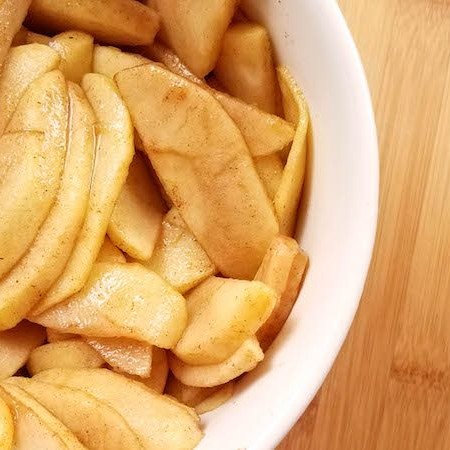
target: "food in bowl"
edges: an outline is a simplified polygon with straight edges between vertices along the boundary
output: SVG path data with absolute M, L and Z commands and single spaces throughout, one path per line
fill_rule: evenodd
M 6 39 L 1 43 L 0 106 L 1 164 L 0 201 L 3 219 L 0 224 L 0 347 L 4 356 L 0 369 L 0 435 L 5 448 L 174 448 L 194 448 L 202 438 L 200 415 L 231 399 L 236 381 L 257 366 L 285 322 L 296 300 L 309 259 L 293 238 L 305 169 L 309 119 L 306 101 L 287 67 L 275 65 L 267 29 L 247 19 L 235 0 L 220 2 L 155 0 L 144 5 L 132 0 L 58 2 L 36 0 L 0 4 Z

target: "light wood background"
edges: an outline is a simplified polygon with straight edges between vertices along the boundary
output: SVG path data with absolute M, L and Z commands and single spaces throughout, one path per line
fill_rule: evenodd
M 450 450 L 450 0 L 338 0 L 353 33 L 367 71 L 376 113 L 379 134 L 381 169 L 381 204 L 376 248 L 361 305 L 348 338 L 328 379 L 305 414 L 280 446 L 278 450 Z

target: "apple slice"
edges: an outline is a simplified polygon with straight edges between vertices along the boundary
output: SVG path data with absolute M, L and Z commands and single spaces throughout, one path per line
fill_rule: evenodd
M 195 407 L 197 414 L 201 415 L 214 410 L 218 408 L 232 398 L 234 392 L 235 384 L 233 381 L 230 381 L 199 403 Z
M 153 349 L 151 345 L 138 341 L 125 338 L 100 338 L 86 337 L 85 340 L 103 359 L 107 363 L 116 371 L 138 376 L 144 378 L 149 377 L 153 369 L 152 357 Z
M 256 157 L 254 159 L 256 169 L 265 187 L 268 196 L 272 201 L 278 191 L 281 182 L 283 171 L 283 164 L 281 158 L 279 154 L 271 154 L 271 155 Z
M 155 272 L 159 275 L 178 291 L 182 293 L 186 292 L 191 289 L 210 276 L 216 274 L 216 268 L 184 222 L 179 212 L 176 208 L 172 208 L 166 215 L 162 224 L 162 229 L 150 260 L 142 263 L 151 270 Z
M 138 437 L 144 448 L 149 448 L 157 450 L 193 449 L 198 443 L 202 436 L 199 426 L 198 416 L 191 410 L 169 398 L 158 394 L 139 383 L 105 369 L 79 370 L 62 370 L 56 369 L 40 373 L 34 378 L 41 381 L 83 390 L 109 405 L 121 414 Z
M 281 66 L 277 68 L 277 73 L 281 90 L 284 110 L 286 119 L 296 125 L 296 131 L 284 170 L 279 189 L 274 199 L 274 204 L 280 227 L 280 233 L 290 236 L 293 234 L 296 222 L 297 211 L 301 195 L 305 171 L 307 148 L 307 135 L 309 124 L 309 116 L 308 107 L 303 94 L 297 85 L 294 79 L 286 67 Z
M 14 449 L 21 450 L 38 449 L 65 450 L 87 450 L 67 427 L 57 419 L 44 407 L 25 391 L 18 386 L 8 383 L 3 383 L 0 387 L 0 396 L 14 413 Z
M 31 83 L 46 73 L 58 68 L 60 61 L 60 55 L 54 50 L 45 45 L 37 44 L 30 44 L 12 48 L 9 52 L 3 65 L 3 69 L 0 75 L 0 136 L 4 132 L 12 116 L 18 105 L 21 98 Z
M 36 348 L 31 353 L 27 365 L 28 371 L 32 376 L 43 371 L 54 368 L 71 368 L 75 369 L 88 368 L 97 368 L 103 366 L 105 362 L 101 356 L 88 344 L 80 340 L 67 340 L 63 341 L 46 344 Z
M 63 303 L 59 304 L 40 315 L 33 317 L 33 321 L 59 331 L 99 337 L 125 337 L 141 341 L 164 348 L 171 348 L 177 343 L 186 325 L 187 316 L 185 299 L 158 276 L 138 263 L 126 264 L 96 263 L 93 268 L 86 284 L 82 290 Z
M 146 260 L 150 258 L 160 233 L 165 206 L 156 183 L 152 178 L 142 154 L 136 153 L 129 169 L 128 177 L 116 202 L 108 228 L 108 234 L 114 244 L 130 256 L 140 260 Z
M 126 263 L 126 259 L 124 254 L 112 243 L 108 236 L 106 235 L 97 257 L 96 262 Z
M 84 75 L 92 71 L 93 47 L 93 38 L 91 35 L 77 31 L 69 31 L 60 34 L 54 37 L 49 41 L 48 45 L 55 50 L 61 55 L 60 69 L 67 79 L 76 83 L 80 83 Z
M 27 14 L 28 9 L 31 3 L 31 0 L 4 0 L 0 2 L 0 33 L 1 37 L 0 44 L 0 72 L 3 63 L 12 41 L 14 37 L 19 30 Z M 4 111 L 0 108 L 2 112 Z
M 178 358 L 188 364 L 196 365 L 217 364 L 229 358 L 241 345 L 244 341 L 255 333 L 270 315 L 277 301 L 277 295 L 273 290 L 260 282 L 228 279 L 211 277 L 193 290 L 187 296 L 188 324 L 181 338 L 173 349 Z
M 41 327 L 35 324 L 25 321 L 23 321 L 14 328 L 0 332 L 0 380 L 7 378 L 15 374 L 19 369 L 25 365 L 33 349 L 45 342 L 46 337 L 45 330 Z
M 12 413 L 7 403 L 3 399 L 0 393 L 0 450 L 14 450 L 14 422 Z
M 138 439 L 122 416 L 116 410 L 84 391 L 54 384 L 40 382 L 35 379 L 30 379 L 18 377 L 13 377 L 5 382 L 20 387 L 37 401 L 66 426 L 82 444 L 91 449 L 115 450 L 120 449 L 135 450 L 142 449 Z
M 29 11 L 28 22 L 34 27 L 47 30 L 58 31 L 64 31 L 68 29 L 75 29 L 91 34 L 99 41 L 117 45 L 144 45 L 152 42 L 159 27 L 159 19 L 155 11 L 133 0 L 88 0 L 74 2 L 47 0 L 33 0 Z
M 238 0 L 148 0 L 147 3 L 158 11 L 161 17 L 162 38 L 181 58 L 197 76 L 202 77 L 212 70 L 219 55 L 223 37 L 237 6 Z
M 26 39 L 26 43 L 29 44 L 36 43 L 46 45 L 48 45 L 52 38 L 43 34 L 28 31 Z
M 169 357 L 169 365 L 172 372 L 178 380 L 187 385 L 197 387 L 212 387 L 224 384 L 236 378 L 246 372 L 253 370 L 257 365 L 264 358 L 264 354 L 259 345 L 257 339 L 253 336 L 245 341 L 230 357 L 221 363 L 208 365 L 189 365 L 185 363 L 172 354 Z
M 194 408 L 204 400 L 215 393 L 221 388 L 220 386 L 210 387 L 197 387 L 185 385 L 172 375 L 171 375 L 167 383 L 165 391 L 166 394 L 171 396 L 187 406 Z
M 65 162 L 60 187 L 54 204 L 29 250 L 14 268 L 0 282 L 0 294 L 3 300 L 3 310 L 9 309 L 10 313 L 21 319 L 48 290 L 64 269 L 83 223 L 87 207 L 95 146 L 95 134 L 94 130 L 95 116 L 80 87 L 69 82 L 68 90 L 70 106 L 70 113 L 67 156 Z
M 116 74 L 115 79 L 128 106 L 134 122 L 155 170 L 166 192 L 199 242 L 222 273 L 226 276 L 245 279 L 253 277 L 271 240 L 278 231 L 278 227 L 271 204 L 255 169 L 247 147 L 240 131 L 220 105 L 209 92 L 155 64 L 149 64 L 125 70 Z
M 78 338 L 79 336 L 75 334 L 67 333 L 62 333 L 48 328 L 46 329 L 47 337 L 47 342 L 50 343 L 62 341 L 73 340 Z
M 37 315 L 79 291 L 84 285 L 101 248 L 115 203 L 125 182 L 130 164 L 134 153 L 133 136 L 133 129 L 128 111 L 120 96 L 113 81 L 104 76 L 96 74 L 87 74 L 83 80 L 83 88 L 89 101 L 93 108 L 98 120 L 97 137 L 97 145 L 93 177 L 90 187 L 90 196 L 86 217 L 73 251 L 63 273 L 33 312 Z

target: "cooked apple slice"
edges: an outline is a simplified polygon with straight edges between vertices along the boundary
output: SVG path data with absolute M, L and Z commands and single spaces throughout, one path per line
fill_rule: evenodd
M 10 312 L 19 318 L 23 317 L 48 290 L 64 269 L 83 223 L 89 197 L 89 189 L 92 171 L 95 146 L 95 135 L 94 128 L 95 118 L 92 110 L 80 87 L 69 82 L 68 90 L 70 105 L 70 112 L 68 142 L 68 149 L 60 186 L 56 201 L 28 251 L 14 268 L 0 282 L 0 293 L 3 303 L 3 311 L 8 307 Z
M 0 393 L 0 450 L 13 450 L 14 446 L 14 425 L 13 416 L 11 411 L 7 403 L 2 398 Z
M 247 281 L 210 277 L 187 295 L 188 324 L 181 338 L 173 349 L 174 353 L 183 361 L 188 364 L 196 365 L 217 364 L 229 358 L 240 346 L 244 341 L 255 333 L 270 315 L 277 301 L 277 295 L 273 290 L 262 283 L 253 281 Z
M 80 340 L 68 340 L 46 344 L 36 348 L 31 353 L 27 365 L 28 372 L 33 375 L 46 370 L 54 368 L 71 368 L 75 369 L 88 368 L 97 368 L 103 366 L 105 362 L 101 356 L 88 344 Z
M 91 35 L 77 31 L 69 31 L 60 34 L 54 37 L 49 41 L 48 45 L 55 50 L 61 55 L 60 69 L 67 79 L 76 83 L 80 83 L 84 75 L 92 71 L 93 47 L 93 38 Z
M 254 336 L 244 341 L 240 347 L 227 359 L 220 363 L 208 365 L 189 365 L 180 360 L 174 355 L 169 355 L 169 365 L 172 372 L 176 378 L 186 385 L 198 387 L 212 387 L 224 384 L 236 378 L 242 374 L 254 369 L 259 362 L 265 357 L 257 340 Z
M 62 333 L 48 328 L 46 329 L 47 337 L 47 342 L 49 343 L 62 341 L 71 340 L 77 339 L 79 336 L 75 334 L 67 333 Z
M 185 224 L 179 212 L 176 208 L 172 208 L 166 215 L 162 224 L 162 229 L 150 260 L 143 262 L 144 265 L 158 274 L 179 292 L 184 293 L 191 289 L 208 277 L 216 273 L 216 268 L 200 245 Z
M 141 260 L 146 260 L 150 258 L 161 230 L 161 226 L 165 207 L 160 195 L 158 186 L 152 178 L 142 154 L 136 153 L 130 166 L 127 179 L 117 200 L 114 209 L 108 228 L 108 234 L 114 244 L 133 258 Z
M 282 150 L 291 143 L 294 136 L 294 127 L 286 121 L 275 115 L 267 113 L 252 105 L 250 105 L 236 98 L 214 89 L 210 91 L 237 125 L 241 132 L 248 146 L 250 151 L 254 157 L 268 155 L 278 152 Z M 205 87 L 207 87 L 203 80 L 193 75 L 190 71 L 171 50 L 158 43 L 154 43 L 153 45 L 143 48 L 144 55 L 148 56 L 151 59 L 162 63 L 171 71 L 192 81 Z
M 235 383 L 232 381 L 230 381 L 195 406 L 196 413 L 200 415 L 214 410 L 218 408 L 228 401 L 233 395 L 234 391 Z
M 124 338 L 100 338 L 86 337 L 85 341 L 116 371 L 138 376 L 144 378 L 149 377 L 152 371 L 152 360 L 153 346 L 145 343 L 130 339 Z
M 270 40 L 267 30 L 261 25 L 250 22 L 240 22 L 231 25 L 224 34 L 221 51 L 213 72 L 229 93 L 270 113 L 276 113 L 276 100 L 278 93 L 278 88 Z
M 68 29 L 76 29 L 93 35 L 97 40 L 107 43 L 118 45 L 144 45 L 152 42 L 159 27 L 159 19 L 155 11 L 133 0 L 110 0 L 106 2 L 102 0 L 87 0 L 80 2 L 56 2 L 52 0 L 33 0 L 29 11 L 28 20 L 33 26 L 42 29 L 56 31 L 64 31 Z
M 9 52 L 3 65 L 3 69 L 0 75 L 0 135 L 3 133 L 19 103 L 21 98 L 31 83 L 46 73 L 58 68 L 60 61 L 60 56 L 56 51 L 44 45 L 38 44 L 30 44 L 12 48 Z
M 286 321 L 298 296 L 300 287 L 308 262 L 308 258 L 306 254 L 300 250 L 298 244 L 294 239 L 283 236 L 277 236 L 273 241 L 267 252 L 257 273 L 254 279 L 264 283 L 274 289 L 278 295 L 279 299 L 272 313 L 268 319 L 259 329 L 256 334 L 262 349 L 266 351 L 278 334 Z
M 154 64 L 149 64 L 119 72 L 115 77 L 153 166 L 165 190 L 200 243 L 221 272 L 227 276 L 244 279 L 253 277 L 273 236 L 277 233 L 278 227 L 270 201 L 256 172 L 247 147 L 238 128 L 210 93 L 198 86 Z
M 7 380 L 7 384 L 12 384 L 21 388 L 36 400 L 67 427 L 83 445 L 90 449 L 116 450 L 120 449 L 135 450 L 142 449 L 137 437 L 133 432 L 125 420 L 116 410 L 84 391 L 54 384 L 40 382 L 35 379 L 30 379 L 18 377 L 14 377 Z
M 158 394 L 139 383 L 105 369 L 79 370 L 60 370 L 56 369 L 40 373 L 34 378 L 40 381 L 47 382 L 83 390 L 109 405 L 121 414 L 138 437 L 144 447 L 159 450 L 193 449 L 198 443 L 202 436 L 198 422 L 198 418 L 193 411 L 167 397 Z
M 25 450 L 38 448 L 42 449 L 63 450 L 87 450 L 67 427 L 57 419 L 44 407 L 30 395 L 18 386 L 8 383 L 3 383 L 0 387 L 0 395 L 14 413 L 14 449 L 21 450 Z
M 123 263 L 126 263 L 126 259 L 124 255 L 111 241 L 107 235 L 105 238 L 98 255 L 96 261 L 97 262 Z
M 204 387 L 199 387 L 189 386 L 184 384 L 172 375 L 168 379 L 165 391 L 166 394 L 171 396 L 187 406 L 194 408 L 204 400 L 215 393 L 221 388 L 220 386 L 210 387 L 202 388 Z
M 1 37 L 0 44 L 0 71 L 1 68 L 12 41 L 14 37 L 19 30 L 26 16 L 31 0 L 3 0 L 0 4 L 0 33 Z M 4 111 L 0 108 L 2 112 Z
M 37 43 L 38 44 L 48 45 L 52 38 L 43 34 L 28 31 L 26 41 L 27 44 Z
M 24 366 L 30 355 L 33 349 L 45 342 L 45 330 L 39 326 L 26 321 L 23 321 L 14 328 L 0 332 L 0 380 L 7 378 L 15 374 L 20 368 Z
M 283 164 L 281 158 L 279 154 L 271 154 L 271 155 L 256 157 L 254 159 L 256 169 L 266 189 L 267 194 L 272 201 L 278 191 L 280 185 L 283 172 Z
M 33 321 L 59 331 L 99 337 L 127 337 L 165 348 L 171 348 L 177 343 L 186 325 L 187 315 L 185 299 L 157 275 L 139 264 L 126 264 L 96 263 L 93 268 L 86 284 L 82 290 L 66 301 L 33 318 Z
M 150 0 L 146 3 L 154 7 L 159 13 L 161 17 L 162 38 L 181 58 L 197 76 L 202 77 L 212 70 L 219 55 L 223 36 L 232 18 L 238 2 L 234 0 Z
M 97 138 L 97 144 L 93 177 L 90 187 L 90 197 L 86 217 L 73 251 L 63 273 L 33 312 L 37 314 L 62 301 L 79 291 L 84 285 L 101 248 L 115 203 L 125 182 L 130 164 L 134 153 L 133 136 L 133 129 L 128 111 L 120 96 L 113 81 L 104 76 L 96 74 L 87 74 L 83 80 L 83 87 L 98 119 Z
M 297 212 L 301 194 L 305 171 L 307 148 L 307 134 L 309 123 L 309 116 L 308 107 L 303 94 L 297 85 L 294 79 L 286 67 L 281 66 L 277 68 L 277 73 L 281 90 L 284 110 L 286 119 L 296 125 L 296 131 L 284 170 L 279 189 L 274 199 L 274 204 L 280 227 L 280 232 L 289 236 L 293 234 L 296 222 Z
M 148 59 L 138 54 L 123 52 L 119 49 L 115 47 L 97 45 L 94 47 L 93 60 L 93 72 L 101 74 L 113 78 L 116 73 L 122 70 L 148 63 Z

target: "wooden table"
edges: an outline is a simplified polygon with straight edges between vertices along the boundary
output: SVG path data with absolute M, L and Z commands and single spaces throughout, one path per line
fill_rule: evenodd
M 381 204 L 376 248 L 361 305 L 348 338 L 327 380 L 305 414 L 280 446 L 279 450 L 450 450 L 450 0 L 339 0 L 340 5 L 356 40 L 367 72 L 378 123 L 381 166 Z

